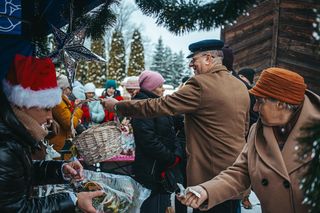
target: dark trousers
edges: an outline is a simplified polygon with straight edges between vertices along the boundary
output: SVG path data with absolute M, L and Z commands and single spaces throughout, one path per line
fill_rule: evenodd
M 182 204 L 182 203 L 175 198 L 175 213 L 187 213 L 187 206 Z
M 175 213 L 187 213 L 187 206 L 182 204 L 181 202 L 177 200 L 176 196 L 174 196 L 175 198 Z M 186 158 L 185 157 L 181 164 L 180 162 L 180 167 L 183 177 L 183 185 L 186 189 L 187 184 L 186 169 L 186 160 L 185 160 Z
M 170 198 L 170 194 L 152 194 L 151 196 L 144 201 L 141 207 L 140 212 L 141 213 L 165 213 L 166 209 L 171 206 Z
M 201 211 L 197 209 L 195 209 L 194 208 L 193 213 L 236 213 L 238 212 L 239 204 L 239 200 L 229 200 L 215 206 L 207 211 Z

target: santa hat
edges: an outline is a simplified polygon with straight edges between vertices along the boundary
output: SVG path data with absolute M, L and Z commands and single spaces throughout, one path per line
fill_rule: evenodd
M 7 75 L 7 78 L 3 80 L 3 88 L 6 95 L 9 101 L 13 104 L 20 107 L 25 107 L 29 108 L 34 107 L 45 108 L 49 108 L 53 107 L 61 102 L 61 89 L 58 87 L 57 82 L 55 68 L 52 62 L 49 58 L 43 58 L 39 59 L 32 56 L 25 56 L 17 54 L 14 59 L 13 63 Z

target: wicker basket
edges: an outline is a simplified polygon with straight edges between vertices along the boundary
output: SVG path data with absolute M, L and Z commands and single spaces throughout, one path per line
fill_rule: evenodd
M 87 164 L 91 165 L 108 159 L 113 157 L 117 155 L 122 151 L 121 144 L 121 132 L 117 127 L 115 122 L 108 122 L 92 127 L 86 130 L 79 135 L 74 138 L 73 141 L 80 155 L 84 160 Z

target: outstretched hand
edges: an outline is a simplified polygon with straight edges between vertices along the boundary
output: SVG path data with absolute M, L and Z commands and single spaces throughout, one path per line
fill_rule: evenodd
M 119 101 L 113 98 L 103 98 L 101 102 L 105 109 L 109 111 L 110 112 L 114 112 L 114 108 L 115 104 Z
M 82 181 L 84 178 L 83 171 L 83 167 L 79 161 L 77 160 L 78 161 L 74 161 L 64 164 L 63 167 L 63 172 L 65 176 L 76 181 Z
M 206 190 L 201 186 L 197 185 L 198 186 L 188 187 L 186 190 L 189 192 L 185 195 L 187 196 L 182 196 L 182 197 L 178 195 L 176 196 L 179 201 L 183 204 L 192 208 L 196 209 L 200 207 L 208 198 L 208 194 Z M 193 191 L 194 191 L 200 194 L 200 196 L 192 192 Z
M 92 199 L 96 197 L 102 196 L 105 192 L 103 191 L 95 191 L 93 192 L 81 192 L 77 194 L 77 196 L 78 200 L 77 205 L 83 212 L 90 213 L 95 213 L 98 211 L 93 207 L 92 203 Z

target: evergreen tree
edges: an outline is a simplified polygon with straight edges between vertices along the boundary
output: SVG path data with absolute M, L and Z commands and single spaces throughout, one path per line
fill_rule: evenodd
M 125 50 L 123 37 L 121 32 L 116 30 L 113 34 L 111 44 L 111 49 L 109 53 L 108 72 L 107 80 L 108 79 L 112 79 L 116 80 L 118 84 L 124 79 L 126 75 L 125 70 Z
M 86 82 L 85 80 L 83 83 L 87 83 L 90 82 L 94 83 L 97 88 L 102 87 L 103 87 L 104 84 L 106 80 L 106 64 L 103 62 L 91 61 L 86 63 L 88 63 L 88 69 L 87 74 L 88 78 Z M 91 42 L 91 50 L 96 54 L 104 58 L 105 58 L 105 42 L 103 38 L 101 36 L 100 38 L 94 39 Z
M 77 65 L 76 71 L 76 75 L 75 79 L 76 79 L 82 83 L 87 82 L 88 82 L 88 78 L 89 76 L 87 74 L 89 69 L 88 64 L 88 62 L 86 61 L 79 61 Z
M 129 60 L 128 71 L 127 75 L 130 76 L 137 76 L 143 71 L 145 66 L 144 59 L 144 48 L 142 43 L 141 36 L 140 32 L 136 29 L 133 34 L 132 38 L 131 49 Z
M 173 63 L 172 70 L 173 74 L 174 72 L 173 86 L 175 87 L 179 86 L 183 77 L 188 76 L 190 75 L 186 74 L 187 66 L 186 61 L 184 55 L 182 51 L 181 50 L 178 54 L 176 53 L 173 54 L 173 58 L 172 65 Z
M 161 74 L 165 72 L 165 59 L 164 57 L 165 49 L 162 38 L 160 37 L 156 46 L 156 49 L 153 57 L 152 64 L 150 68 L 150 69 L 158 72 L 161 73 Z
M 164 46 L 163 42 L 161 37 L 160 37 L 156 46 L 155 55 L 154 53 L 151 69 L 158 72 L 164 77 L 166 81 L 165 83 L 176 87 L 180 84 L 182 78 L 186 76 L 192 76 L 191 71 L 188 67 L 188 65 L 182 52 L 181 50 L 179 53 L 172 53 L 171 49 L 167 47 Z
M 164 56 L 163 54 L 164 60 L 164 67 L 160 73 L 164 78 L 166 80 L 165 83 L 171 85 L 173 85 L 174 77 L 175 75 L 173 67 L 173 55 L 171 49 L 168 47 L 166 47 L 164 51 Z
M 144 0 L 135 0 L 136 4 L 138 5 L 145 15 L 151 16 L 156 19 L 156 23 L 165 27 L 170 31 L 179 34 L 192 31 L 202 30 L 206 30 L 208 31 L 213 28 L 216 28 L 225 24 L 232 23 L 241 15 L 245 14 L 250 7 L 261 2 L 257 0 L 245 0 L 239 1 L 235 0 L 227 1 L 200 1 L 196 0 L 190 1 L 176 1 L 160 0 L 156 1 Z M 202 4 L 199 2 L 206 2 Z
M 320 193 L 319 189 L 320 185 L 320 181 L 319 177 L 320 173 L 320 160 L 319 162 L 320 156 L 320 120 L 316 120 L 311 123 L 305 125 L 304 129 L 305 133 L 303 137 L 299 138 L 300 145 L 296 147 L 299 151 L 300 161 L 305 162 L 311 156 L 312 160 L 310 161 L 310 165 L 308 169 L 307 173 L 301 181 L 300 186 L 304 192 L 304 199 L 303 203 L 304 203 L 310 206 L 309 213 L 316 213 L 320 212 Z
M 94 83 L 97 88 L 102 87 L 103 87 L 104 83 L 106 80 L 106 64 L 102 62 L 92 61 L 79 61 L 77 65 L 77 69 L 76 78 L 78 80 L 83 84 L 90 82 Z M 100 56 L 104 58 L 105 58 L 105 43 L 104 39 L 101 37 L 97 39 L 93 39 L 91 42 L 91 51 Z

